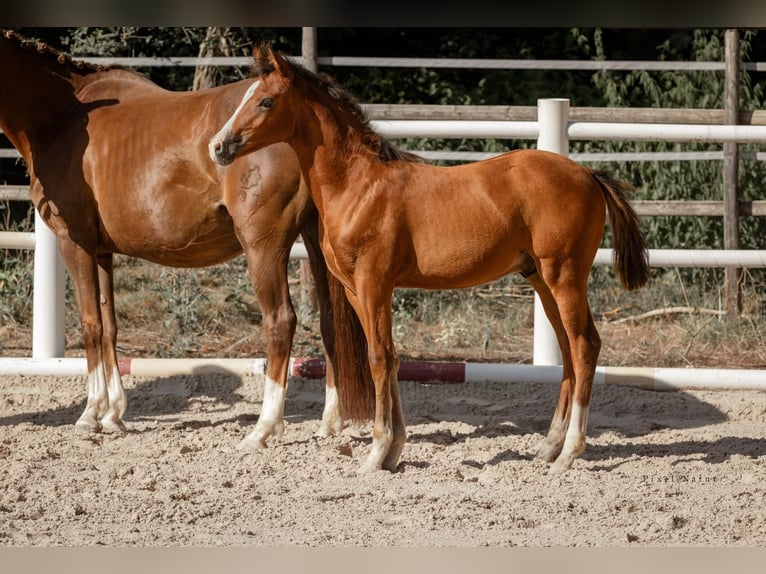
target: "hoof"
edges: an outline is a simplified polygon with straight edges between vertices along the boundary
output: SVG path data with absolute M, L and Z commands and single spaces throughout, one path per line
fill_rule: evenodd
M 77 433 L 87 434 L 98 433 L 103 429 L 100 423 L 91 417 L 81 416 L 79 420 L 75 424 L 75 429 Z
M 124 422 L 120 419 L 109 418 L 105 418 L 101 420 L 102 432 L 106 433 L 117 434 L 126 434 L 128 431 L 126 426 Z
M 369 475 L 381 470 L 383 468 L 377 463 L 369 459 L 357 469 L 357 475 Z
M 570 461 L 562 461 L 560 459 L 553 463 L 547 472 L 548 476 L 557 476 L 563 474 L 571 468 L 572 462 Z
M 315 436 L 322 438 L 328 438 L 338 436 L 342 433 L 344 426 L 342 423 L 338 424 L 322 423 L 319 428 L 315 434 Z
M 256 437 L 249 436 L 244 439 L 237 445 L 237 449 L 243 451 L 253 451 L 262 450 L 268 447 L 265 441 L 266 440 Z
M 553 445 L 546 439 L 540 443 L 534 458 L 550 463 L 556 460 L 563 446 L 559 445 Z

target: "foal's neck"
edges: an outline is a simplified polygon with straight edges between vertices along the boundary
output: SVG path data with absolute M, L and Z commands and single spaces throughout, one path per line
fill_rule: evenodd
M 323 211 L 322 207 L 341 195 L 348 194 L 360 195 L 364 193 L 372 169 L 384 169 L 388 166 L 378 158 L 379 153 L 369 142 L 369 128 L 352 112 L 334 105 L 332 101 L 326 102 L 322 93 L 322 97 L 309 97 L 304 99 L 303 113 L 296 123 L 298 127 L 293 139 L 293 146 L 298 156 L 306 180 L 315 203 Z

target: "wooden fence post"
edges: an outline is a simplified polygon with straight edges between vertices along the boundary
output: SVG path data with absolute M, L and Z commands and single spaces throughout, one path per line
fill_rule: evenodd
M 723 143 L 724 158 L 723 163 L 724 225 L 724 249 L 738 249 L 739 245 L 738 198 L 738 143 Z M 739 29 L 726 29 L 725 34 L 725 98 L 726 124 L 737 124 L 739 119 L 739 80 L 740 64 Z M 725 303 L 726 319 L 731 320 L 738 316 L 741 306 L 741 292 L 740 287 L 741 269 L 728 267 L 725 271 Z
M 309 262 L 308 260 L 302 259 L 299 264 L 300 294 L 300 310 L 301 314 L 309 313 L 317 310 L 317 300 Z M 302 44 L 301 53 L 304 67 L 316 73 L 318 69 L 317 56 L 317 45 L 316 28 L 310 27 L 302 27 Z

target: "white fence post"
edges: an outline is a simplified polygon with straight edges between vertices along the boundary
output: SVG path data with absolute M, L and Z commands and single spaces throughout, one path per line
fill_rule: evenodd
M 35 209 L 35 244 L 34 267 L 33 308 L 33 334 L 32 354 L 35 359 L 63 357 L 65 350 L 65 272 L 54 233 L 49 229 Z
M 538 99 L 538 120 L 539 130 L 537 144 L 537 149 L 546 150 L 568 156 L 569 144 L 567 132 L 569 113 L 569 100 L 561 98 Z M 537 294 L 535 294 L 534 307 L 533 364 L 538 365 L 562 365 L 561 353 L 555 333 L 545 314 L 542 304 Z

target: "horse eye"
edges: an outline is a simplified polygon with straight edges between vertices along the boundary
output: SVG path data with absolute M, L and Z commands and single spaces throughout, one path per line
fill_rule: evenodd
M 266 108 L 271 108 L 273 104 L 273 100 L 269 98 L 266 98 L 261 101 L 260 106 Z

